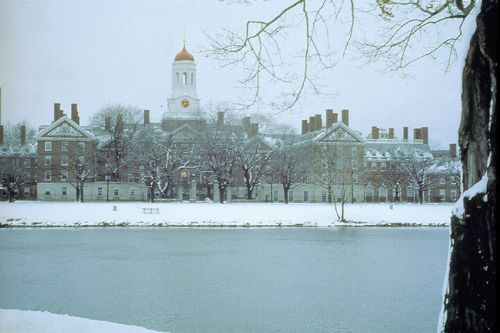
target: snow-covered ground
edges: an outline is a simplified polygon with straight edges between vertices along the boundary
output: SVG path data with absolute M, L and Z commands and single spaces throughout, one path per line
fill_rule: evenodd
M 119 324 L 109 322 L 93 320 L 65 315 L 53 314 L 48 312 L 32 311 L 26 311 L 6 309 L 0 309 L 0 332 L 11 333 L 65 333 L 69 332 L 74 333 L 162 333 L 136 326 Z
M 124 203 L 67 203 L 19 201 L 14 203 L 0 202 L 0 225 L 5 226 L 106 226 L 110 225 L 135 226 L 202 226 L 206 227 L 221 226 L 322 226 L 347 225 L 363 226 L 384 225 L 449 225 L 453 204 L 346 204 L 345 209 L 345 218 L 349 223 L 338 223 L 333 204 L 317 204 L 297 203 L 293 204 L 245 203 L 216 204 L 210 203 L 140 203 L 136 202 Z

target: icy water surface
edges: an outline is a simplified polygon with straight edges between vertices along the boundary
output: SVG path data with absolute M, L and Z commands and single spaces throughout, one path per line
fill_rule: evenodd
M 439 314 L 443 279 L 445 272 L 449 232 L 447 228 L 396 228 L 250 229 L 84 228 L 80 229 L 0 229 L 0 308 L 44 310 L 89 318 L 143 326 L 151 329 L 188 333 L 216 332 L 434 332 Z

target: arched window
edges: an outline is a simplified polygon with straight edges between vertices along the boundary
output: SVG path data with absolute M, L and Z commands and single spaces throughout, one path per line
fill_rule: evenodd
M 382 186 L 380 187 L 379 188 L 379 201 L 382 202 L 386 202 L 387 200 L 387 191 L 386 187 Z
M 373 197 L 374 193 L 373 188 L 371 185 L 367 185 L 365 188 L 365 202 L 373 202 Z
M 184 72 L 183 75 L 183 84 L 185 87 L 188 83 L 188 77 L 186 72 Z

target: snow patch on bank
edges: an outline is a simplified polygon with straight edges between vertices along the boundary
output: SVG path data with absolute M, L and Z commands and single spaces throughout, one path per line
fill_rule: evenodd
M 203 203 L 140 203 L 136 202 L 122 203 L 68 203 L 19 201 L 15 203 L 0 202 L 0 225 L 6 227 L 66 226 L 71 227 L 98 226 L 170 226 L 193 227 L 261 227 L 294 226 L 323 227 L 347 225 L 356 226 L 375 226 L 379 225 L 398 226 L 427 225 L 431 226 L 442 225 L 449 225 L 452 204 L 349 204 L 345 205 L 345 217 L 348 223 L 337 222 L 333 204 L 305 203 L 280 204 L 276 203 L 231 203 L 225 204 Z
M 163 333 L 137 326 L 120 324 L 103 321 L 92 320 L 83 318 L 37 311 L 27 311 L 7 309 L 0 309 L 0 332 L 19 333 L 65 333 L 69 332 L 74 333 Z

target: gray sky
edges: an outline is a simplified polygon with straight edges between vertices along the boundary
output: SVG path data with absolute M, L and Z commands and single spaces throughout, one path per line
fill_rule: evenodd
M 206 42 L 203 32 L 215 34 L 225 27 L 241 27 L 246 19 L 267 17 L 277 11 L 279 4 L 264 3 L 251 6 L 212 1 L 9 1 L 0 1 L 0 85 L 2 89 L 2 124 L 24 120 L 35 126 L 51 123 L 53 115 L 53 103 L 60 102 L 64 110 L 69 113 L 71 103 L 78 103 L 81 123 L 86 124 L 90 116 L 104 105 L 117 103 L 150 109 L 152 121 L 160 121 L 170 92 L 170 74 L 173 57 L 181 49 L 185 34 L 188 48 L 195 57 L 198 73 L 198 95 L 203 104 L 238 100 L 242 91 L 235 88 L 240 73 L 237 68 L 219 70 L 216 62 L 197 53 Z M 381 71 L 376 65 L 368 67 L 347 57 L 331 72 L 325 71 L 323 79 L 328 96 L 306 95 L 294 112 L 276 115 L 277 120 L 300 127 L 300 120 L 330 108 L 335 110 L 350 109 L 350 126 L 367 136 L 373 124 L 382 128 L 395 127 L 397 136 L 401 136 L 403 126 L 416 127 L 429 126 L 430 141 L 447 148 L 448 143 L 456 142 L 460 118 L 461 70 L 468 40 L 464 40 L 457 47 L 460 58 L 446 73 L 442 63 L 428 60 L 408 69 L 406 76 Z M 273 113 L 263 107 L 262 112 Z

